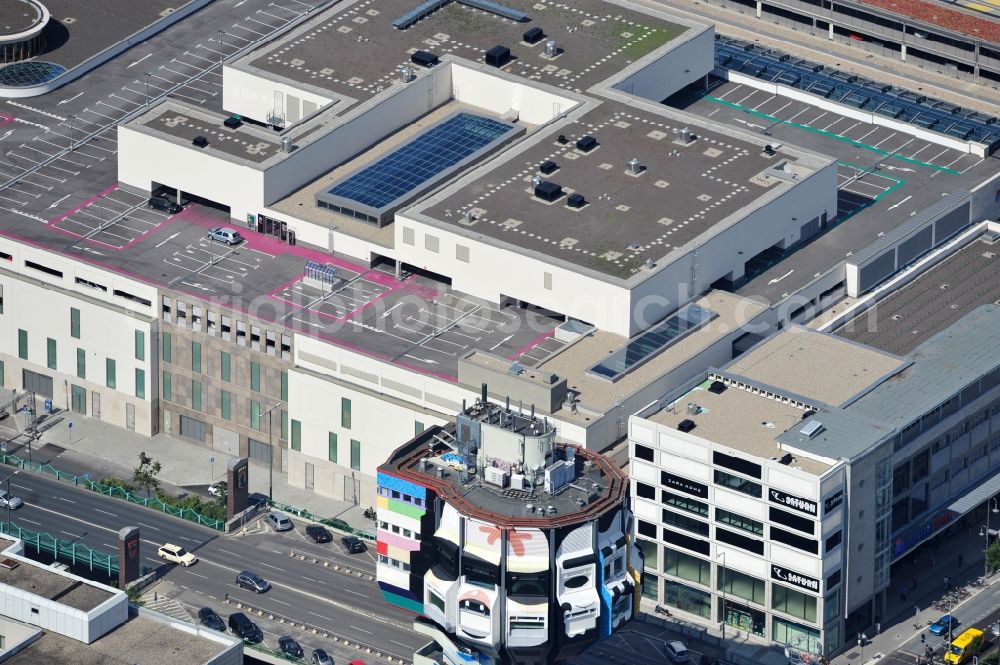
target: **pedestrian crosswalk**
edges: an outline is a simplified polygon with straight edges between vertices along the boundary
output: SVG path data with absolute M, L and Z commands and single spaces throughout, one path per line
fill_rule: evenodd
M 170 617 L 174 619 L 190 623 L 193 622 L 191 615 L 181 603 L 158 592 L 148 592 L 140 597 L 144 607 L 151 610 Z

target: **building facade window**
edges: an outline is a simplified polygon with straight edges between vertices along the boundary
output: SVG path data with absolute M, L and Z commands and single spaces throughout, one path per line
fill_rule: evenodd
M 639 444 L 634 444 L 634 456 L 637 458 L 645 461 L 654 462 L 655 456 L 653 449 Z
M 168 371 L 163 371 L 162 376 L 162 381 L 163 385 L 162 392 L 162 398 L 166 401 L 172 401 L 172 376 Z
M 708 504 L 703 502 L 680 495 L 661 490 L 661 497 L 662 503 L 707 518 L 709 509 Z
M 284 370 L 280 372 L 280 400 L 287 402 L 288 400 L 288 372 Z
M 668 548 L 664 548 L 663 572 L 670 575 L 708 587 L 711 585 L 711 562 Z
M 23 360 L 28 360 L 28 336 L 27 331 L 20 329 L 18 331 L 18 357 Z
M 714 472 L 714 482 L 719 485 L 756 498 L 762 498 L 762 486 L 759 484 L 744 478 L 715 469 Z
M 75 339 L 81 339 L 80 310 L 76 308 L 71 308 L 70 315 L 71 313 L 70 329 L 71 337 Z
M 202 410 L 202 383 L 196 380 L 192 380 L 191 387 L 191 407 L 193 410 L 200 411 Z
M 257 392 L 261 392 L 261 381 L 260 364 L 251 360 L 250 365 L 250 390 Z
M 662 512 L 662 520 L 663 524 L 679 529 L 707 537 L 709 533 L 709 526 L 706 522 L 665 509 L 660 512 Z
M 352 439 L 350 442 L 351 448 L 351 468 L 354 470 L 360 470 L 361 466 L 361 445 L 360 441 Z
M 778 584 L 772 584 L 772 609 L 783 613 L 812 623 L 816 622 L 817 599 L 813 597 Z
M 739 529 L 746 531 L 754 535 L 762 536 L 764 531 L 763 523 L 720 508 L 715 508 L 715 518 L 717 522 Z
M 291 423 L 291 437 L 290 439 L 291 449 L 295 451 L 301 451 L 301 421 L 292 418 Z
M 229 352 L 223 351 L 220 354 L 220 379 L 227 382 L 231 381 L 231 356 Z
M 351 429 L 352 425 L 352 404 L 350 399 L 346 398 L 342 398 L 341 403 L 341 424 L 344 429 Z
M 113 389 L 116 389 L 116 360 L 107 357 L 106 362 L 106 386 Z
M 260 406 L 260 402 L 255 400 L 250 400 L 250 427 L 256 431 L 260 431 L 261 420 L 260 416 L 261 412 Z
M 135 345 L 135 359 L 141 361 L 145 361 L 145 333 L 141 330 L 135 330 L 135 337 L 134 341 Z
M 145 383 L 145 370 L 136 367 L 135 372 L 135 396 L 141 399 L 145 399 L 146 394 Z
M 232 392 L 225 390 L 220 390 L 220 403 L 221 417 L 228 421 L 232 421 Z
M 711 593 L 669 580 L 664 580 L 664 602 L 668 605 L 683 611 L 697 615 L 707 619 L 711 617 Z
M 289 424 L 288 413 L 284 410 L 280 410 L 280 438 L 287 441 L 289 437 Z
M 717 580 L 717 589 L 724 592 L 729 596 L 735 596 L 762 606 L 766 604 L 765 590 L 766 586 L 765 581 L 738 571 L 719 566 L 719 574 Z
M 162 343 L 161 350 L 162 360 L 168 363 L 172 363 L 172 335 L 168 332 L 164 332 L 161 336 Z
M 180 434 L 185 437 L 204 442 L 206 427 L 204 422 L 188 416 L 182 415 L 179 417 L 180 429 Z
M 200 343 L 191 341 L 191 371 L 200 373 L 202 370 L 202 348 Z
M 272 461 L 272 446 L 268 443 L 252 439 L 248 439 L 248 457 L 253 460 L 269 465 Z
M 774 641 L 784 644 L 793 644 L 798 651 L 812 653 L 819 653 L 822 647 L 819 631 L 790 622 L 777 617 L 772 617 L 772 636 Z M 828 652 L 831 648 L 835 649 L 837 645 L 831 642 L 829 633 L 826 640 Z
M 86 379 L 86 353 L 84 349 L 78 348 L 76 353 L 77 377 L 81 379 Z
M 655 500 L 656 496 L 656 491 L 654 487 L 645 483 L 637 481 L 636 484 L 636 496 L 640 498 Z
M 50 369 L 57 370 L 57 344 L 55 339 L 47 338 L 47 367 Z
M 337 463 L 338 459 L 338 438 L 336 433 L 332 432 L 328 432 L 328 458 L 330 462 Z

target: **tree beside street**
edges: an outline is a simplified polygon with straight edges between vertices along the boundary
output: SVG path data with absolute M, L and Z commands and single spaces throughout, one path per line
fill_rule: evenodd
M 134 469 L 133 473 L 132 482 L 137 488 L 144 489 L 149 498 L 153 491 L 159 489 L 160 483 L 157 476 L 161 470 L 161 466 L 160 462 L 154 460 L 143 451 L 139 456 L 139 465 Z

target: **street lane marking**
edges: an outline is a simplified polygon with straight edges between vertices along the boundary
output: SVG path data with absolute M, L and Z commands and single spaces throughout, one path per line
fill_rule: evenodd
M 139 526 L 144 527 L 151 529 L 155 531 L 161 530 L 157 527 L 140 522 L 136 521 L 138 522 L 136 522 Z
M 370 635 L 374 634 L 370 631 L 363 629 L 357 627 L 353 625 L 349 627 L 351 628 Z
M 313 612 L 310 611 L 310 615 L 311 613 L 312 615 L 331 622 L 334 622 L 334 619 L 325 616 L 317 613 Z
M 95 512 L 99 512 L 113 517 L 118 517 L 116 514 L 106 511 L 99 509 L 95 509 L 94 508 Z

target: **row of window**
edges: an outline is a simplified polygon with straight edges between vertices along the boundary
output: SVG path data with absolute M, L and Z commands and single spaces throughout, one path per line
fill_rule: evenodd
M 232 364 L 231 353 L 227 351 L 219 351 L 218 378 L 226 382 L 232 382 Z M 202 343 L 195 341 L 190 341 L 190 368 L 192 372 L 203 373 L 203 356 Z M 262 372 L 260 363 L 250 360 L 249 367 L 249 389 L 255 392 L 263 392 Z M 173 363 L 174 347 L 171 333 L 165 332 L 161 336 L 161 356 L 163 361 L 167 363 Z M 288 371 L 281 371 L 279 395 L 282 401 L 288 401 Z
M 361 442 L 352 438 L 350 441 L 350 467 L 354 470 L 360 470 L 361 466 Z M 291 433 L 290 446 L 293 451 L 301 451 L 301 422 L 295 419 L 291 419 Z M 338 463 L 338 435 L 333 432 L 328 432 L 328 460 L 334 463 Z
M 233 319 L 226 315 L 220 315 L 210 310 L 206 311 L 204 320 L 201 306 L 186 303 L 180 300 L 176 301 L 176 318 L 174 315 L 172 298 L 163 295 L 162 302 L 162 317 L 165 321 L 174 322 L 179 326 L 187 327 L 190 317 L 190 328 L 201 331 L 204 322 L 206 333 L 212 336 L 219 335 L 225 341 L 233 341 L 242 346 L 248 346 L 254 350 L 261 350 L 261 343 L 263 339 L 263 351 L 268 354 L 291 360 L 291 336 L 267 330 L 262 331 L 259 327 L 251 324 L 249 338 L 247 334 L 247 324 L 239 320 L 235 321 L 235 336 L 233 332 Z M 277 344 L 280 338 L 280 350 Z
M 386 487 L 380 485 L 377 489 L 377 494 L 381 496 L 385 496 L 389 498 L 406 502 L 423 508 L 425 504 L 424 499 L 406 494 L 396 490 L 391 490 Z
M 117 364 L 114 358 L 105 358 L 105 382 L 107 387 L 117 390 Z M 146 374 L 144 369 L 137 367 L 134 371 L 134 394 L 137 398 L 146 399 Z M 78 378 L 87 380 L 87 359 L 86 350 L 77 347 L 75 373 Z M 58 371 L 57 340 L 47 337 L 47 362 L 46 366 L 50 369 Z M 18 333 L 18 358 L 28 360 L 28 332 L 19 328 Z M 136 359 L 144 360 L 145 336 L 143 331 L 136 330 Z
M 379 554 L 378 557 L 378 563 L 388 565 L 399 570 L 406 572 L 410 572 L 410 564 L 391 558 L 385 555 Z

